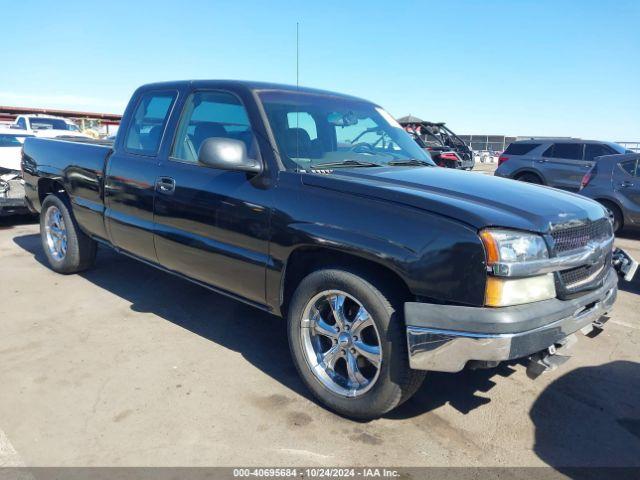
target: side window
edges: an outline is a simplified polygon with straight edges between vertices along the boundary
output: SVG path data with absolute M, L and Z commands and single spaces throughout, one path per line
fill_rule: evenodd
M 318 138 L 317 129 L 316 123 L 313 117 L 307 112 L 287 112 L 287 123 L 289 129 L 299 128 L 305 130 L 309 136 L 309 140 L 314 140 Z
M 125 138 L 125 146 L 127 151 L 138 154 L 152 156 L 157 154 L 162 136 L 171 108 L 176 96 L 175 92 L 151 92 L 142 96 L 134 113 Z
M 611 148 L 606 145 L 600 144 L 585 144 L 585 160 L 591 161 L 600 156 L 611 155 L 616 153 Z
M 555 158 L 570 159 L 581 160 L 583 155 L 583 144 L 577 143 L 556 143 L 553 147 L 553 153 L 548 156 Z
M 503 154 L 518 155 L 525 155 L 530 152 L 534 149 L 540 146 L 540 144 L 530 143 L 511 143 L 503 153 Z
M 258 154 L 257 144 L 251 128 L 247 112 L 238 98 L 230 92 L 210 91 L 193 93 L 188 99 L 182 113 L 171 155 L 173 159 L 197 163 L 199 148 L 206 139 L 216 137 L 229 138 L 244 141 L 248 156 L 252 158 L 257 158 Z
M 626 172 L 632 176 L 636 177 L 640 177 L 640 172 L 638 169 L 638 160 L 632 160 L 630 161 L 626 161 L 619 164 L 622 169 Z
M 17 122 L 17 125 L 22 129 L 26 130 L 27 128 L 26 122 L 24 117 L 20 117 Z

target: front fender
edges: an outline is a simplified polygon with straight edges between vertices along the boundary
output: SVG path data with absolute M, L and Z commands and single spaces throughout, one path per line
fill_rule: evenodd
M 374 230 L 352 229 L 321 223 L 292 223 L 288 225 L 289 238 L 295 240 L 289 245 L 272 244 L 272 268 L 267 271 L 267 296 L 269 304 L 278 306 L 286 269 L 292 254 L 300 249 L 311 248 L 327 249 L 371 261 L 392 271 L 404 281 L 413 295 L 435 302 L 480 306 L 484 303 L 486 270 L 484 250 L 475 230 L 454 221 L 430 214 L 426 214 L 407 208 L 399 217 L 414 214 L 419 216 L 420 220 L 402 226 L 402 220 L 391 218 L 385 220 L 393 228 L 385 230 L 385 235 L 379 234 Z M 387 235 L 391 231 L 395 231 L 395 235 Z

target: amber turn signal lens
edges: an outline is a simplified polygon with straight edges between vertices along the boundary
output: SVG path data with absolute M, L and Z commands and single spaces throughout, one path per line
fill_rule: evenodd
M 501 306 L 503 302 L 502 300 L 503 296 L 502 293 L 504 282 L 500 279 L 492 276 L 488 276 L 487 279 L 485 295 L 485 306 Z
M 499 252 L 498 245 L 496 241 L 489 230 L 485 230 L 480 233 L 480 237 L 482 241 L 485 248 L 487 259 L 487 265 L 493 265 L 499 261 Z

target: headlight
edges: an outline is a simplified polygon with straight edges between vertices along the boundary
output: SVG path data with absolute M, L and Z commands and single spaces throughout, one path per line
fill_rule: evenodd
M 554 298 L 556 294 L 554 276 L 550 273 L 541 275 L 536 273 L 539 269 L 549 258 L 549 253 L 545 241 L 540 235 L 512 230 L 494 229 L 487 229 L 480 232 L 480 236 L 485 247 L 488 269 L 491 274 L 487 278 L 485 297 L 485 306 L 500 307 L 522 304 Z M 522 277 L 520 278 L 500 278 L 502 277 Z
M 512 230 L 491 229 L 487 229 L 480 232 L 480 236 L 485 248 L 487 259 L 487 265 L 494 274 L 499 275 L 510 275 L 510 264 L 515 264 L 539 261 L 543 261 L 549 258 L 548 250 L 544 240 L 540 235 Z
M 500 307 L 516 305 L 545 300 L 556 297 L 555 284 L 553 274 L 548 274 L 525 278 L 510 279 L 488 276 L 487 280 L 485 298 L 485 305 L 492 307 Z

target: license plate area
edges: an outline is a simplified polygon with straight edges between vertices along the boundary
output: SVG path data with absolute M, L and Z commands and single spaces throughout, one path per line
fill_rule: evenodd
M 623 249 L 617 248 L 613 251 L 612 262 L 614 267 L 620 276 L 622 276 L 625 281 L 632 281 L 638 269 L 638 262 Z

